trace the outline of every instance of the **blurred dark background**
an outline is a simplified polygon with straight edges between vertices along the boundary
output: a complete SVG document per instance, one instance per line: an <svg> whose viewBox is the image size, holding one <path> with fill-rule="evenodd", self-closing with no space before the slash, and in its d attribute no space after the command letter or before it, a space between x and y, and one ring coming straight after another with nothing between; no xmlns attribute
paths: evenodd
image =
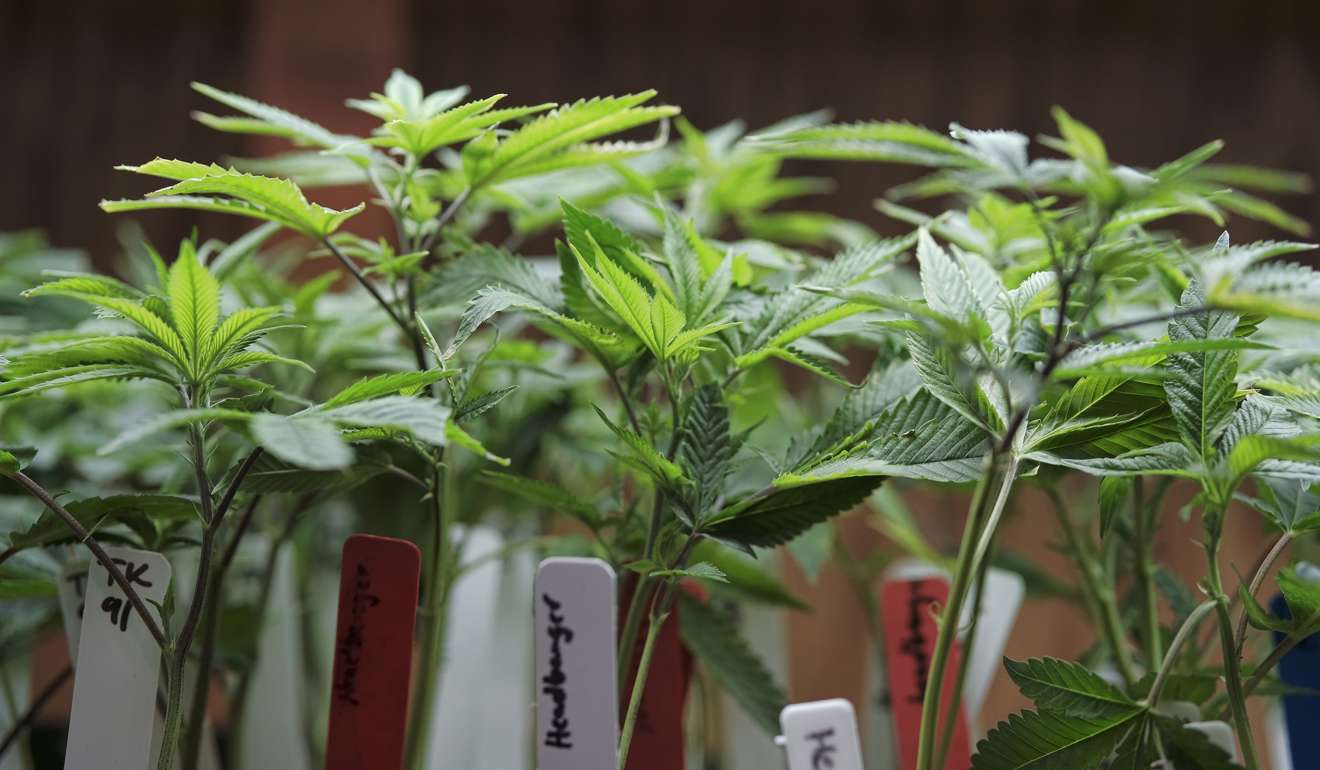
<svg viewBox="0 0 1320 770"><path fill-rule="evenodd" d="M1057 103L1100 130L1116 159L1137 165L1156 165L1216 136L1229 142L1221 158L1320 174L1320 4L1312 0L1266 0L1224 3L940 0L786 2L782 0L564 1L488 0L479 3L323 0L108 0L72 3L47 0L0 0L0 231L43 226L57 245L89 248L103 261L115 248L119 220L97 210L98 199L140 195L152 181L113 171L112 165L162 156L211 161L227 153L251 154L274 146L210 131L187 117L206 102L186 85L196 79L267 100L342 130L366 129L365 116L342 107L343 98L378 90L393 65L404 66L431 88L469 83L476 95L507 91L515 104L653 87L703 129L740 117L755 128L791 114L830 107L839 119L900 118L942 129L952 120L977 128L1014 128L1033 135L1053 130L1047 109ZM833 163L824 171L839 178L839 190L816 205L886 228L869 203L886 186L904 178L903 170ZM230 237L242 223L225 217L163 212L142 216L150 234L164 245L198 224L204 236ZM1320 222L1320 200L1311 194L1281 201L1294 214ZM1234 240L1273 233L1243 223Z"/></svg>

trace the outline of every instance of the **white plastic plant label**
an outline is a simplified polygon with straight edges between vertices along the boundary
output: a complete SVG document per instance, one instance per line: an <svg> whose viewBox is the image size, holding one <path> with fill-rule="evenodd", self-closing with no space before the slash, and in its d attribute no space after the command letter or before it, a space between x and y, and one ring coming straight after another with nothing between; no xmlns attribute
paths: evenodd
<svg viewBox="0 0 1320 770"><path fill-rule="evenodd" d="M1225 751L1234 762L1239 761L1238 756L1237 746L1232 727L1222 720L1190 722L1184 725L1187 729L1199 732L1208 737L1213 744Z"/></svg>
<svg viewBox="0 0 1320 770"><path fill-rule="evenodd" d="M106 768L147 768L151 758L161 653L156 641L103 565L94 562L89 570L78 650L65 770L102 770ZM171 575L170 563L158 553L122 548L105 549L143 601L164 602Z"/></svg>
<svg viewBox="0 0 1320 770"><path fill-rule="evenodd" d="M65 564L60 571L57 590L65 633L71 661L77 661L82 620L90 563L76 559Z"/></svg>
<svg viewBox="0 0 1320 770"><path fill-rule="evenodd" d="M862 753L855 712L851 703L845 699L827 700L787 705L780 713L780 724L787 756L789 770L863 770Z"/></svg>
<svg viewBox="0 0 1320 770"><path fill-rule="evenodd" d="M598 559L558 557L543 560L534 579L534 618L537 697L537 740L539 770L614 770L617 764L618 721L616 657L616 576L610 565Z"/></svg>
<svg viewBox="0 0 1320 770"><path fill-rule="evenodd" d="M968 675L963 692L965 712L970 720L976 720L997 672L1001 670L1004 650L1025 597L1025 581L1019 573L991 566L986 574L985 595L980 604L980 615L975 642L967 652L970 657ZM963 612L968 619L977 606L974 592Z"/></svg>

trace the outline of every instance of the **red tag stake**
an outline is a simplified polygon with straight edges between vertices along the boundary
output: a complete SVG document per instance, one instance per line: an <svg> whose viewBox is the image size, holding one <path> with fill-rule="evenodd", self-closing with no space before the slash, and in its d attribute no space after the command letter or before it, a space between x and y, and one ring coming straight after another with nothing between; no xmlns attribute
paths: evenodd
<svg viewBox="0 0 1320 770"><path fill-rule="evenodd" d="M327 770L397 770L402 767L414 632L418 596L420 552L411 541L367 535L354 535L347 540L343 548L326 763Z"/></svg>
<svg viewBox="0 0 1320 770"><path fill-rule="evenodd" d="M935 605L946 607L949 589L946 580L936 578L913 580L895 580L884 583L881 596L890 702L893 714L900 770L914 770L916 763L923 700L938 629L933 614ZM944 770L964 770L970 766L969 736L962 709L958 710ZM948 704L951 700L956 677L947 676L940 701L939 716L942 722ZM961 653L956 641L948 658L948 672L957 672Z"/></svg>
<svg viewBox="0 0 1320 770"><path fill-rule="evenodd" d="M626 770L670 770L683 767L685 762L684 710L693 668L692 654L681 642L678 629L680 608L675 604L657 639L629 753ZM640 660L642 644L649 627L649 618L644 618L638 633L638 643L633 651L625 684L631 689ZM621 629L637 580L627 580L622 583L619 625ZM626 710L627 695L621 701L621 711Z"/></svg>

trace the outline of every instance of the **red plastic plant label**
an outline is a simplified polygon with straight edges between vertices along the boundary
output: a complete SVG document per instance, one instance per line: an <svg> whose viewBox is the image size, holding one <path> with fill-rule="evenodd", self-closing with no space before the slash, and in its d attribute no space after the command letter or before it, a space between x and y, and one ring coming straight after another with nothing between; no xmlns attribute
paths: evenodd
<svg viewBox="0 0 1320 770"><path fill-rule="evenodd" d="M327 770L396 770L402 768L420 568L420 552L413 542L369 535L353 535L343 547L326 763Z"/></svg>
<svg viewBox="0 0 1320 770"><path fill-rule="evenodd" d="M671 770L685 766L684 710L693 669L692 653L682 644L679 634L679 606L676 602L658 637L652 655L651 666L639 710L628 758L626 770ZM631 687L641 655L642 644L649 627L649 619L643 619L624 686ZM620 604L619 626L622 628L636 583L636 579L625 581ZM627 696L621 699L621 712L626 709Z"/></svg>
<svg viewBox="0 0 1320 770"><path fill-rule="evenodd" d="M928 577L914 580L890 580L883 585L881 598L890 702L892 710L900 770L912 770L916 767L923 699L938 631L934 612L946 606L949 589L946 580ZM970 766L970 746L966 722L961 707L951 728L953 732L944 770L964 770ZM940 702L941 722L952 696L961 652L956 642L949 657L944 689Z"/></svg>

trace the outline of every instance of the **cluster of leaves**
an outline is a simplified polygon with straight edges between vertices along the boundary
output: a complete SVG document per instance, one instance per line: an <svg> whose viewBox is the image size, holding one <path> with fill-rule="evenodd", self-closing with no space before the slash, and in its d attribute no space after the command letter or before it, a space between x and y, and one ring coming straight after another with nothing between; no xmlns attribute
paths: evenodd
<svg viewBox="0 0 1320 770"><path fill-rule="evenodd" d="M951 611L978 589L997 548L996 531L1019 478L1051 486L1073 472L1098 477L1099 544L1062 503L1056 508L1081 580L1073 591L1103 634L1088 664L1114 663L1113 684L1079 663L1048 659L1009 664L1009 673L1038 708L1001 723L979 746L974 767L1148 767L1157 756L1196 767L1229 767L1232 762L1160 701L1191 701L1205 719L1233 713L1249 767L1253 762L1242 700L1265 679L1280 650L1317 630L1317 590L1294 570L1278 578L1292 617L1272 617L1255 598L1270 563L1232 594L1217 565L1229 503L1242 498L1291 540L1320 528L1320 379L1307 352L1320 286L1311 267L1277 259L1312 247L1291 241L1189 246L1171 227L1189 215L1221 225L1234 213L1300 233L1304 225L1254 193L1296 190L1292 175L1211 164L1217 141L1151 170L1115 164L1094 131L1057 109L1058 136L1040 140L1056 156L1030 158L1025 135L953 126L948 135L898 122L831 125L817 112L750 133L736 123L703 133L676 117L680 142L667 142L673 107L650 105L653 92L516 108L457 88L427 93L413 77L395 71L379 94L347 103L380 121L368 136L343 135L272 106L201 84L194 87L235 114L194 116L216 130L284 137L294 149L271 158L209 163L158 159L123 168L170 183L140 199L103 202L111 212L177 208L225 212L263 223L232 244L185 242L170 265L146 248L133 281L64 271L35 286L23 240L0 242L2 276L27 288L22 321L4 325L0 405L97 401L134 406L80 452L4 448L2 472L31 491L34 474L77 491L77 498L3 525L0 596L49 599L44 547L71 541L70 519L100 539L151 548L198 547L221 559L164 642L180 666L204 612L234 612L223 583L227 562L256 518L272 540L267 579L280 547L291 541L313 571L327 543L293 537L299 522L332 499L359 495L355 522L429 543L408 766L423 767L449 593L469 565L455 523L488 523L487 513L552 513L577 522L577 534L554 536L551 551L599 554L637 582L623 613L623 649L630 651L648 614L647 645L677 607L682 637L725 690L769 731L784 696L724 611L735 600L802 607L752 556L787 543L805 565L818 565L831 543L828 520L873 499L896 541L953 569ZM877 204L912 233L883 240L861 224L784 207L829 187L822 179L781 176L791 158L897 162L931 169ZM1195 482L1208 557L1203 608L1151 555L1166 478ZM958 558L936 552L882 481L977 485ZM182 431L190 453L159 450L90 486L72 480L88 456L125 458ZM367 517L384 481L415 487L417 516ZM1246 679L1241 673L1248 623L1285 639ZM358 184L371 199L341 211L310 201L305 189ZM1205 645L1187 642L1211 608L1221 634L1222 673L1201 661ZM217 642L226 661L253 654L260 599L246 638L201 639L205 666ZM392 239L350 232L366 205L384 208L395 227ZM333 257L357 290L333 292L339 272L295 282L307 258ZM922 770L934 766L939 704L928 694L921 740ZM929 692L941 692L956 624L944 619ZM562 233L548 259L517 255L523 240L553 227ZM1114 584L1126 563L1135 564L1135 599L1120 607ZM280 253L267 240L283 228L314 244ZM683 580L704 580L714 599L703 605L678 589ZM494 218L505 217L514 236L500 245L484 239ZM1157 592L1165 592L1177 615L1174 629L1161 627ZM619 132L659 125L653 140L618 140ZM780 374L792 371L810 383L790 396ZM295 502L253 517L267 495ZM2 410L7 441L27 423ZM872 357L871 375L856 383L844 375ZM1228 613L1233 594L1244 605L1238 629ZM645 670L623 692L641 693Z"/></svg>

